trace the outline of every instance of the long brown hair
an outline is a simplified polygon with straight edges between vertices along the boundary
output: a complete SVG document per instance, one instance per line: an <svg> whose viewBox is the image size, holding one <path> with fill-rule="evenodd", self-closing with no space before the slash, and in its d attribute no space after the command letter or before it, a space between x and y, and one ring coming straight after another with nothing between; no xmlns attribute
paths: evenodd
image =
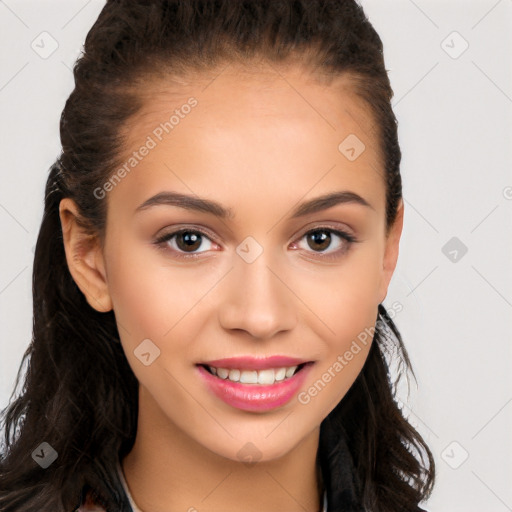
<svg viewBox="0 0 512 512"><path fill-rule="evenodd" d="M397 122L391 106L392 91L384 63L382 42L356 0L108 0L87 36L82 54L74 66L75 88L67 100L60 121L62 151L48 175L43 217L35 251L33 274L33 335L16 378L16 390L24 363L28 363L22 392L2 412L6 450L0 458L0 509L6 512L42 511L68 512L76 508L88 490L93 490L109 511L130 511L115 466L133 447L137 428L138 384L122 349L113 312L100 313L90 307L71 276L66 263L58 210L61 199L69 196L77 203L83 224L100 237L104 236L106 203L93 194L120 165L123 148L122 128L144 103L144 85L154 78L215 69L222 65L258 57L269 63L283 63L294 57L304 57L302 63L332 76L349 75L354 92L365 101L375 120L386 186L386 228L393 224L402 192ZM413 371L400 335L387 310L380 303L376 328L367 361L352 387L321 425L333 445L346 438L360 487L360 503L366 510L392 512L421 510L418 505L431 495L435 477L433 456L420 434L407 422L397 404L396 385L389 370L391 362L400 361L398 379ZM45 470L33 461L32 453L44 441L58 453L57 461Z"/></svg>

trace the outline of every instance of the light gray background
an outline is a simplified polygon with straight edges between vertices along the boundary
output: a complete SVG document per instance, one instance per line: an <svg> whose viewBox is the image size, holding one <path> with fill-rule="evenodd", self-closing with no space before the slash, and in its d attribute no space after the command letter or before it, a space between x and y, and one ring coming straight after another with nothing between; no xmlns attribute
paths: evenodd
<svg viewBox="0 0 512 512"><path fill-rule="evenodd" d="M430 512L503 512L512 510L512 406L510 322L512 310L512 157L511 152L512 88L512 0L363 0L363 6L384 42L386 63L395 93L394 106L400 125L405 207L405 223L398 266L385 304L399 301L404 308L395 318L411 357L418 381L407 398L405 387L400 389L406 413L430 445L437 462L438 482L427 507ZM0 0L0 141L1 147L0 214L1 244L0 287L0 407L7 406L21 358L31 338L31 279L33 250L42 216L44 186L48 169L61 150L58 131L60 113L73 86L71 68L104 2L97 0L36 1ZM53 39L59 46L50 56L43 54L52 50Z"/></svg>

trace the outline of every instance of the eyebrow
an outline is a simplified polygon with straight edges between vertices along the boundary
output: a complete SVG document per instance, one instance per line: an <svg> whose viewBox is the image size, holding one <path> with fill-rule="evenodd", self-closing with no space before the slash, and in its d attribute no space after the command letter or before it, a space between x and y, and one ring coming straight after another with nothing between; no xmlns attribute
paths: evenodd
<svg viewBox="0 0 512 512"><path fill-rule="evenodd" d="M143 211L155 206L162 205L173 206L195 211L211 214L222 219L233 218L234 214L231 208L227 208L215 201L197 196L167 191L163 191L149 198L136 208L135 212ZM328 193L302 203L294 209L291 215L293 219L319 212L340 204L356 204L376 210L368 201L367 201L356 193L349 191L337 191L339 192Z"/></svg>

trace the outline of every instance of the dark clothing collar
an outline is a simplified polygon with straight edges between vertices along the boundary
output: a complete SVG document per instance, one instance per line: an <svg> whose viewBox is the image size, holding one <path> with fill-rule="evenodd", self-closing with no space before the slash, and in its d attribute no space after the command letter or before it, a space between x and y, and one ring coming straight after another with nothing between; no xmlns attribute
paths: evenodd
<svg viewBox="0 0 512 512"><path fill-rule="evenodd" d="M365 512L364 508L361 504L361 495L360 486L352 456L347 443L344 428L330 415L323 420L320 429L320 436L317 460L321 468L323 484L327 493L327 512Z"/></svg>

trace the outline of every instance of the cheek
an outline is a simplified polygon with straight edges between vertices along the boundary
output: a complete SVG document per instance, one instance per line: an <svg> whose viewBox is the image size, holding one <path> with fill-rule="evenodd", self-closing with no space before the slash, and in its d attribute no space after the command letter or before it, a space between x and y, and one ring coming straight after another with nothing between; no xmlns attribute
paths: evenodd
<svg viewBox="0 0 512 512"><path fill-rule="evenodd" d="M120 236L110 245L116 249L109 253L108 278L109 287L120 335L126 352L131 352L145 339L150 339L161 351L162 361L173 352L184 354L203 324L204 314L205 296L219 279L219 273L205 267L180 266L170 266L157 248L153 248Z"/></svg>
<svg viewBox="0 0 512 512"><path fill-rule="evenodd" d="M318 407L320 416L327 415L344 396L359 374L367 358L371 346L378 314L378 287L380 280L380 272L379 247L375 244L359 251L329 275L325 274L303 289L302 293L308 297L308 303L315 314L309 316L309 327L313 326L316 336L323 340L321 352L318 352L319 365L314 375L299 398L305 404L310 404L314 408Z"/></svg>
<svg viewBox="0 0 512 512"><path fill-rule="evenodd" d="M153 268L138 255L136 251L128 249L124 250L121 243L117 248L116 253L112 255L108 280L110 293L112 298L116 319L121 326L125 327L124 333L129 332L131 336L140 336L149 337L149 333L155 333L163 329L165 325L158 325L159 306L162 302L161 287L157 286L158 282Z"/></svg>
<svg viewBox="0 0 512 512"><path fill-rule="evenodd" d="M375 324L378 310L378 294L381 277L381 268L382 264L379 258L379 247L375 244L369 245L363 249L348 257L345 263L327 273L318 273L314 280L309 280L301 292L314 312L324 324L323 332L332 343L338 344L347 342L366 328Z"/></svg>
<svg viewBox="0 0 512 512"><path fill-rule="evenodd" d="M173 319L177 304L173 304L172 300L177 294L168 293L168 286L162 283L161 273L151 255L153 251L139 241L134 240L125 233L121 232L112 233L107 251L108 284L120 336L127 353L131 352L145 339L149 338L160 348L160 339L164 333L172 327Z"/></svg>

